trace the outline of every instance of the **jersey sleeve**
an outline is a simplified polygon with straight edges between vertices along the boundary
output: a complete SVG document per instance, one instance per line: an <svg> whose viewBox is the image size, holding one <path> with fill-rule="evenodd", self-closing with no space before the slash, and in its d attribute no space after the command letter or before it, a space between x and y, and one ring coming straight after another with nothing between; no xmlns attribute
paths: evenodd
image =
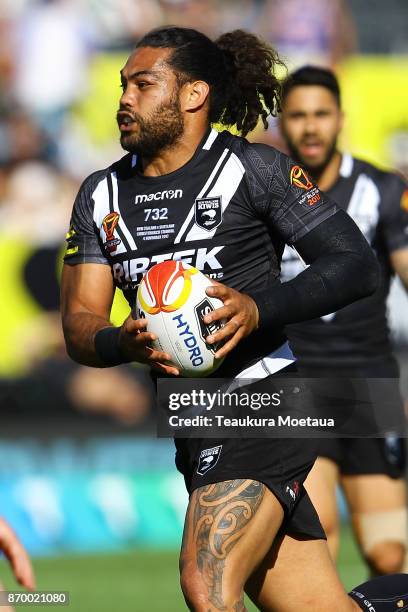
<svg viewBox="0 0 408 612"><path fill-rule="evenodd" d="M67 245L64 257L64 263L71 265L75 265L85 263L93 263L108 264L108 261L103 252L98 233L93 220L93 216L94 202L92 196L98 183L105 174L103 170L89 176L83 183L80 188L74 203L69 229L66 237Z"/></svg>
<svg viewBox="0 0 408 612"><path fill-rule="evenodd" d="M269 146L257 144L250 146L247 154L251 169L249 173L249 187L252 198L259 214L264 218L266 223L278 231L286 243L293 244L305 236L322 222L332 216L338 209L337 205L313 183L305 171L286 155Z"/></svg>
<svg viewBox="0 0 408 612"><path fill-rule="evenodd" d="M400 177L395 174L388 174L388 180L382 191L380 219L384 238L389 252L405 248L408 248L408 186Z"/></svg>

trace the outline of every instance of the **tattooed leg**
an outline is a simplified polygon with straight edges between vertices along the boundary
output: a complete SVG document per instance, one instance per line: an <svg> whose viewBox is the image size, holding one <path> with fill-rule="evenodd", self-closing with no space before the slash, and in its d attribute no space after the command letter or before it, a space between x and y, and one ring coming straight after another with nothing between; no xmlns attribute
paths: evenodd
<svg viewBox="0 0 408 612"><path fill-rule="evenodd" d="M182 588L187 602L191 610L207 612L220 611L244 612L243 588L247 579L269 550L283 518L283 510L275 496L261 483L248 479L238 479L213 484L197 489L191 496L185 524L180 564Z"/></svg>

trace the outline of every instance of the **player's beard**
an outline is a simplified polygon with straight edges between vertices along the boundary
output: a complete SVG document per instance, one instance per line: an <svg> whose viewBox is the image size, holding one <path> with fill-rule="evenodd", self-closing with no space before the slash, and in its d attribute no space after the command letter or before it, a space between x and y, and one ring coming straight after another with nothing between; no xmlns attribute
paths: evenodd
<svg viewBox="0 0 408 612"><path fill-rule="evenodd" d="M151 159L155 157L159 152L172 146L179 140L184 131L184 118L180 106L177 91L168 103L161 104L151 113L147 117L143 118L137 113L132 113L132 118L138 124L138 129L136 133L122 133L120 138L121 146L129 152L137 154L144 158Z"/></svg>
<svg viewBox="0 0 408 612"><path fill-rule="evenodd" d="M320 177L334 156L337 149L337 139L334 139L328 144L322 161L314 163L310 162L302 156L298 147L292 142L288 140L287 142L290 154L296 161L300 163L303 168L315 179Z"/></svg>

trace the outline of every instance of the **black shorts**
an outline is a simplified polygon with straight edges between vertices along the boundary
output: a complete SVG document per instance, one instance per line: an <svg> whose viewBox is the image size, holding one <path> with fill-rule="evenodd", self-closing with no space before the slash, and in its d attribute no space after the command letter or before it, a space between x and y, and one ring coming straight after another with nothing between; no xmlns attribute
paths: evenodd
<svg viewBox="0 0 408 612"><path fill-rule="evenodd" d="M184 476L186 486L190 494L196 489L214 483L237 479L249 479L261 482L266 485L281 503L286 514L280 532L303 535L312 539L325 539L325 534L315 510L303 486L304 481L316 458L314 442L303 439L209 439L175 439L176 449L176 466Z"/></svg>
<svg viewBox="0 0 408 612"><path fill-rule="evenodd" d="M402 478L405 472L406 460L405 439L389 435L382 438L351 438L319 439L317 451L319 456L328 458L338 465L341 475L362 475L383 474L395 479ZM300 374L312 378L332 377L345 378L386 378L395 379L395 384L398 384L399 371L396 362L390 361L382 364L351 368L337 368L334 374L332 368L320 368L300 367ZM398 398L399 405L395 408L403 413L402 399Z"/></svg>
<svg viewBox="0 0 408 612"><path fill-rule="evenodd" d="M377 474L386 475L394 479L403 478L405 470L405 439L390 436L386 438L378 438L362 439L358 438L324 439L319 440L318 451L319 456L327 458L338 464L341 475L370 475Z"/></svg>

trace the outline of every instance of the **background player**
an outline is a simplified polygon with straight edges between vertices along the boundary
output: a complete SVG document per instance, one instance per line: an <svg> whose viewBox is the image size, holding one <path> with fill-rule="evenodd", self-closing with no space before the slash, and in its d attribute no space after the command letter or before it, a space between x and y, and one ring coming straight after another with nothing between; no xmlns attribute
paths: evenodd
<svg viewBox="0 0 408 612"><path fill-rule="evenodd" d="M377 254L381 270L381 283L375 294L330 315L292 326L288 330L291 346L299 361L300 371L311 377L334 376L377 378L398 378L398 365L392 353L386 316L386 301L392 274L397 273L404 284L408 288L408 211L403 205L408 193L406 185L396 174L385 172L338 149L337 140L343 124L339 85L332 71L308 65L290 74L283 86L281 129L292 156L304 166L319 186L352 216ZM400 571L403 566L405 551L407 514L405 497L403 440L391 438L320 440L319 457L306 484L324 526L332 555L336 556L339 540L339 520L336 501L336 483L340 481L350 509L353 527L359 546L373 572L382 574ZM282 278L291 278L304 267L293 250L286 248L282 264Z"/></svg>
<svg viewBox="0 0 408 612"><path fill-rule="evenodd" d="M21 585L27 589L31 590L35 589L35 578L31 562L27 552L13 530L3 518L0 518L0 549L9 561L12 570L15 578ZM4 604L1 609L5 612L11 612L15 609ZM3 584L0 584L0 592L4 590Z"/></svg>
<svg viewBox="0 0 408 612"><path fill-rule="evenodd" d="M223 300L224 306L206 317L206 322L224 318L228 323L207 341L227 340L216 356L226 355L221 371L230 375L266 362L273 367L284 348L282 325L338 307L373 291L376 286L376 263L368 245L349 217L323 196L302 172L303 182L290 180L300 169L276 150L209 129L211 121L237 125L245 135L262 118L277 108L279 86L272 72L277 60L274 51L254 36L238 30L220 37L216 43L194 30L169 27L150 32L140 41L121 72L123 92L117 117L123 146L129 153L122 160L90 176L84 183L75 202L62 283L63 324L69 353L79 362L93 366L109 366L132 360L147 363L162 373L177 374L175 367L165 364L170 356L148 348L154 336L146 331L146 321L129 318L117 329L109 321L115 281L133 306L137 285L144 270L160 259L187 258L210 275L215 268L224 282L207 291ZM181 559L181 582L187 603L192 610L244 610L243 587L263 610L336 610L340 612L358 609L358 605L347 597L335 573L317 517L301 484L313 460L305 440L210 440L220 455L211 470L201 474L198 468L201 451L209 452L207 440L178 440L177 462L191 494L186 519ZM292 242L312 265L292 282L281 285L278 278L283 241ZM217 231L205 234L194 214L194 203L202 197L212 198L220 213ZM160 193L161 213L156 220L156 240L145 241L143 226L152 223L134 197ZM294 500L285 484L297 482ZM406 587L403 577L392 594ZM163 202L169 192L179 197Z"/></svg>

